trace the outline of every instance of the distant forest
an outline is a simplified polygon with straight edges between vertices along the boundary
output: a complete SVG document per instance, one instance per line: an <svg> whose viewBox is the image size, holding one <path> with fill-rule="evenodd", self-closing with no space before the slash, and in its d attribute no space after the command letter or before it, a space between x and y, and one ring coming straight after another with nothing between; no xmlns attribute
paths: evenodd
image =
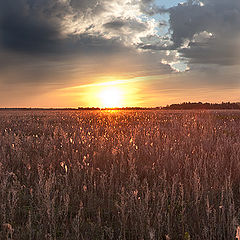
<svg viewBox="0 0 240 240"><path fill-rule="evenodd" d="M167 105L167 106L162 108L162 109L169 110L185 110L198 109L202 110L207 109L240 109L240 103L238 103L222 102L221 104L215 103L207 103L197 102L199 103L183 102L185 103L177 104Z"/></svg>

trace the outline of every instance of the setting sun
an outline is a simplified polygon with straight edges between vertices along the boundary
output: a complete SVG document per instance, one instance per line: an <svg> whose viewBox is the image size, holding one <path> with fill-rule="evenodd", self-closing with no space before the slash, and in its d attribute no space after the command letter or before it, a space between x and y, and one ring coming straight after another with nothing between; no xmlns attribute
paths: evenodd
<svg viewBox="0 0 240 240"><path fill-rule="evenodd" d="M122 97L122 92L119 88L115 87L107 87L102 90L99 95L100 101L102 107L107 108L121 107L122 103L122 101L123 95Z"/></svg>

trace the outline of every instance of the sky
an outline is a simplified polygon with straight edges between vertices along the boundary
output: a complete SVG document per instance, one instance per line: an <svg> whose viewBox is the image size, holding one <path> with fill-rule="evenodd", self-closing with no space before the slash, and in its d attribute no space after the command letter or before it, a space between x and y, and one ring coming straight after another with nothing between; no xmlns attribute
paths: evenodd
<svg viewBox="0 0 240 240"><path fill-rule="evenodd" d="M83 107L138 106L147 107L164 106L168 104L186 102L220 102L225 101L240 102L240 0L234 0L121 0L0 0L0 107Z"/></svg>

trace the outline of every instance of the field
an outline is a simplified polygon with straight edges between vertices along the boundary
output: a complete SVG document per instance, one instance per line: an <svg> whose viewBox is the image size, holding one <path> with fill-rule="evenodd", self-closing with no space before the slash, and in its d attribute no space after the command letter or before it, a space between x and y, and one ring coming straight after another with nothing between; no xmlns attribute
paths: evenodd
<svg viewBox="0 0 240 240"><path fill-rule="evenodd" d="M111 239L162 240L166 239L177 240L233 240L240 220L240 111L11 111L0 111L0 219L2 238L7 231L8 239L30 240L81 239L86 240Z"/></svg>

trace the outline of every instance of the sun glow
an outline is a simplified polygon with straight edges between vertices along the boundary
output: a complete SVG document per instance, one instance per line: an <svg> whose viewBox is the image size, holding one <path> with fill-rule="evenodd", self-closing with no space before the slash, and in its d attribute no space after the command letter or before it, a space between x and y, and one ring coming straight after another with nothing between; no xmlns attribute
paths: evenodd
<svg viewBox="0 0 240 240"><path fill-rule="evenodd" d="M99 96L101 107L106 108L122 107L123 95L123 94L120 88L114 87L109 87L102 89L102 90L99 95Z"/></svg>
<svg viewBox="0 0 240 240"><path fill-rule="evenodd" d="M87 107L112 108L118 108L137 106L142 105L142 83L146 78L142 77L130 78L121 78L104 76L104 77L98 79L87 84L84 84L58 90L60 94L68 99L75 99L76 103L76 106Z"/></svg>

